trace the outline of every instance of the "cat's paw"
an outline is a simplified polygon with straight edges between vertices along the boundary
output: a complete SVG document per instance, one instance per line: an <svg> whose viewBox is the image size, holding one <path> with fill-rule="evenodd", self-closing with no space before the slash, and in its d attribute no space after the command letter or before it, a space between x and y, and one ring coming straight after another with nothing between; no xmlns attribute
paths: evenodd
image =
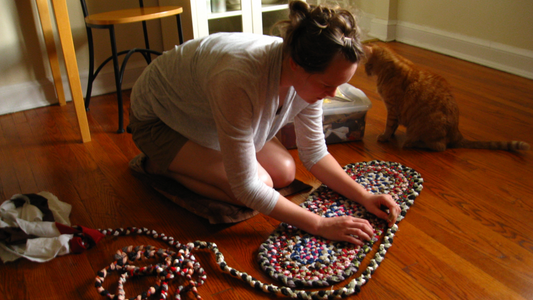
<svg viewBox="0 0 533 300"><path fill-rule="evenodd" d="M379 135L377 140L380 142L388 142L390 140L390 136L385 134L381 134Z"/></svg>

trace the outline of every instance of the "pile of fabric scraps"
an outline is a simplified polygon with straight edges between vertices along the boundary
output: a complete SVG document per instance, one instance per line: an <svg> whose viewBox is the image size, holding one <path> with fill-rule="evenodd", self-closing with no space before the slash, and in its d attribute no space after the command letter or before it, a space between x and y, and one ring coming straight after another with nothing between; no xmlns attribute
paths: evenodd
<svg viewBox="0 0 533 300"><path fill-rule="evenodd" d="M78 226L71 227L69 217L71 210L70 204L59 201L57 197L48 192L41 192L37 194L16 194L9 200L4 201L0 206L0 258L4 263L14 261L21 257L37 262L46 262L58 256L73 253L79 253L92 247L105 236L96 230Z"/></svg>

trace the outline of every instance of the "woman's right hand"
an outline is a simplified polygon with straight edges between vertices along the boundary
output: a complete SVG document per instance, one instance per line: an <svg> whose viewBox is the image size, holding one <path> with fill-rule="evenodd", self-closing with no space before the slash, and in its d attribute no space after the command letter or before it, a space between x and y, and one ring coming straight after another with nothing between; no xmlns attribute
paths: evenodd
<svg viewBox="0 0 533 300"><path fill-rule="evenodd" d="M279 199L271 213L270 216L278 220L295 226L311 234L320 236L327 239L335 241L343 241L358 245L363 245L365 241L370 240L373 235L373 229L369 222L365 219L355 218L351 216L333 217L330 218L322 217L308 210L303 208L291 201L280 195Z"/></svg>
<svg viewBox="0 0 533 300"><path fill-rule="evenodd" d="M348 216L343 216L341 217L335 217L329 218L321 217L318 226L316 234L330 240L349 242L356 245L363 245L365 241L367 241L371 239L373 235L373 228L367 220Z"/></svg>

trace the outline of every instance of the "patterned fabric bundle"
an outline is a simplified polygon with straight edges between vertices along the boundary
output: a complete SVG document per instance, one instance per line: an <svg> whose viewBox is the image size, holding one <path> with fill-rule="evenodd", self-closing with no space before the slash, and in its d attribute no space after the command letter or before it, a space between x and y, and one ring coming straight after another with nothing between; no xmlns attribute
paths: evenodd
<svg viewBox="0 0 533 300"><path fill-rule="evenodd" d="M397 226L387 229L384 221L367 212L364 207L332 191L327 186L322 185L309 196L301 206L324 217L332 217L349 215L367 219L374 228L374 235L372 240L361 247L345 242L333 242L323 238L313 236L293 226L283 223L279 227L260 247L258 258L262 269L272 277L292 288L313 287L324 287L344 281L357 272L367 253L372 249L373 245L386 230L385 236L375 257L370 261L370 265L361 277L355 279L347 285L350 289L348 293L356 293L361 286L369 279L371 274L381 261L391 243ZM375 194L384 193L390 194L401 207L401 214L398 218L397 223L402 219L422 188L423 180L419 173L398 163L377 161L372 161L348 165L344 167L345 171L357 182L364 186L367 190Z"/></svg>
<svg viewBox="0 0 533 300"><path fill-rule="evenodd" d="M54 195L49 192L44 191L37 194L16 194L10 199L3 202L0 206L0 259L3 263L14 261L22 257L35 262L44 262L52 260L57 256L65 255L71 253L80 253L96 245L103 236L96 230L80 226L71 227L69 217L71 210L71 205L61 201Z"/></svg>

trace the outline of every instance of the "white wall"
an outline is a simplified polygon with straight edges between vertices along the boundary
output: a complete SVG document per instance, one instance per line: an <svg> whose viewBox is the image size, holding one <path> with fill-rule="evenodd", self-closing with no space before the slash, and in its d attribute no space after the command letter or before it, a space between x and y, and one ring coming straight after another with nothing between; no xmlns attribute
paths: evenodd
<svg viewBox="0 0 533 300"><path fill-rule="evenodd" d="M388 41L396 40L461 58L533 79L533 1L529 0L369 0L326 0L341 4L359 14L361 25L366 35ZM34 0L0 0L0 114L8 113L57 103L37 12ZM82 85L85 90L88 68L88 52L86 35L79 0L67 0ZM154 49L161 50L168 49L177 43L175 20L172 16L161 23L150 23L151 44ZM117 27L119 48L142 46L142 34L138 24ZM145 0L147 5L180 5L185 9L182 18L186 40L192 38L192 29L190 0ZM97 78L92 94L100 94L114 91L113 70L109 67ZM96 12L111 8L134 5L135 0L88 0L90 11ZM134 56L128 65L124 86L129 88L146 65L139 56ZM109 40L106 30L96 30L97 62L110 55ZM69 99L68 83L63 69L64 85Z"/></svg>
<svg viewBox="0 0 533 300"><path fill-rule="evenodd" d="M400 0L398 4L398 20L409 23L422 25L451 33L507 45L519 48L533 50L533 0L493 0L475 1L453 0L442 1L434 0Z"/></svg>
<svg viewBox="0 0 533 300"><path fill-rule="evenodd" d="M486 0L482 1L470 0L362 0L354 0L367 9L362 12L363 19L371 20L368 34L385 41L395 40L446 54L514 74L533 79L533 17L533 0Z"/></svg>

